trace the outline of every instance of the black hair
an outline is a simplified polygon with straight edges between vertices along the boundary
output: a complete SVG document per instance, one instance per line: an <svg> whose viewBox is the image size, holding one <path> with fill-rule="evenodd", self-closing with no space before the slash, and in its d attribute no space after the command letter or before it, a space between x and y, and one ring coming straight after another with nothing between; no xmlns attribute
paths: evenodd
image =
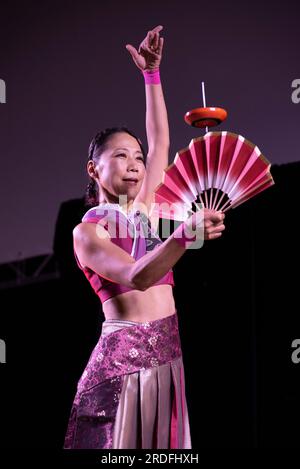
<svg viewBox="0 0 300 469"><path fill-rule="evenodd" d="M92 140L89 147L88 156L88 161L92 160L96 163L98 162L102 152L105 150L105 146L109 138L113 135L117 133L127 133L136 139L140 146L144 159L144 164L146 164L146 154L141 141L138 137L125 126L120 127L115 127L107 128L97 133ZM97 183L94 178L90 177L90 180L87 187L85 195L85 205L90 207L97 206L99 202L99 192Z"/></svg>

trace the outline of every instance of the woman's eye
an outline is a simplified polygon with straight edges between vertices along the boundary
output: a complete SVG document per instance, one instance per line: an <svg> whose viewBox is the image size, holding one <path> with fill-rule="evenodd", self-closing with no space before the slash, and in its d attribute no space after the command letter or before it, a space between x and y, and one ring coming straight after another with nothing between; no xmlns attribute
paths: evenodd
<svg viewBox="0 0 300 469"><path fill-rule="evenodd" d="M144 158L142 157L140 157L136 158L144 162Z"/></svg>
<svg viewBox="0 0 300 469"><path fill-rule="evenodd" d="M116 155L117 157L122 156L126 157L126 154L122 153L123 154L118 154Z"/></svg>

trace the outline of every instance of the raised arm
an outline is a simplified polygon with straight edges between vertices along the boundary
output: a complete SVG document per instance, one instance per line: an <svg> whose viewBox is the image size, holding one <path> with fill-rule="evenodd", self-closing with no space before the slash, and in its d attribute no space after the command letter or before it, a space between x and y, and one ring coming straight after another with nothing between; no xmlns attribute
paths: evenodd
<svg viewBox="0 0 300 469"><path fill-rule="evenodd" d="M169 130L167 112L160 77L160 68L164 39L159 36L162 26L158 26L150 31L140 45L138 51L131 45L126 46L138 68L142 71L145 79L146 111L146 130L148 145L147 165L144 180L140 191L135 200L135 204L142 203L146 205L149 214L152 201L155 189L162 181L163 171L168 165L168 157L170 141L169 136Z"/></svg>

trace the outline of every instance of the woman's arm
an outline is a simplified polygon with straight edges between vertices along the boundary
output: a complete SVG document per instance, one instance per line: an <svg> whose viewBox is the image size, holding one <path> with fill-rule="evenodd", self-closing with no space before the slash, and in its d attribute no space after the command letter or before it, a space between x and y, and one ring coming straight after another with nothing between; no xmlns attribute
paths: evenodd
<svg viewBox="0 0 300 469"><path fill-rule="evenodd" d="M164 27L158 26L148 32L145 38L141 43L137 52L134 46L127 44L126 47L130 53L134 62L138 68L143 73L145 80L146 108L146 130L149 152L153 151L158 144L164 148L169 146L169 132L167 112L164 99L162 87L159 73L163 50L164 38L160 37L160 32Z"/></svg>
<svg viewBox="0 0 300 469"><path fill-rule="evenodd" d="M80 223L73 231L74 246L78 258L82 266L89 268L101 276L111 281L127 286L127 287L144 291L155 283L168 272L183 254L186 248L180 246L172 236L154 250L148 253L137 261L121 248L116 245L107 238L103 237L99 237L99 230L94 223Z"/></svg>
<svg viewBox="0 0 300 469"><path fill-rule="evenodd" d="M135 204L141 203L145 205L149 215L154 192L156 188L162 181L163 171L168 165L168 157L170 141L167 111L160 79L159 69L162 57L162 52L164 40L158 36L163 26L158 26L149 32L137 51L131 44L126 46L138 68L143 72L145 79L146 109L146 130L148 145L147 165L144 180L140 191L135 200Z"/></svg>
<svg viewBox="0 0 300 469"><path fill-rule="evenodd" d="M169 148L170 141L167 111L164 98L162 86L160 79L160 73L159 69L161 62L164 39L158 35L163 26L159 26L152 31L149 31L147 37L142 46L142 47L149 56L146 67L143 72L145 79L146 109L146 129L148 145L148 150L150 154L154 152L161 147L162 149ZM164 162L166 167L168 163L168 157Z"/></svg>
<svg viewBox="0 0 300 469"><path fill-rule="evenodd" d="M153 285L171 269L185 252L184 242L179 241L183 239L175 237L181 234L180 230L181 224L174 232L171 236L155 249L149 252L144 256L137 260L132 257L125 251L112 242L107 232L101 225L97 225L90 223L81 223L74 228L73 232L74 246L79 260L83 267L88 267L99 275L112 281L134 289L142 290L143 291ZM204 239L214 239L220 237L221 233L224 229L223 221L224 217L220 212L204 209L204 218L199 221L202 226L197 228L203 231L204 226ZM194 214L185 222L192 230L197 231L195 226L196 214Z"/></svg>
<svg viewBox="0 0 300 469"><path fill-rule="evenodd" d="M167 111L165 103L163 91L161 82L158 84L145 84L146 102L146 129L148 145L148 157L158 152L159 149L168 150L170 145L168 120ZM161 156L161 158L165 169L168 164L168 153Z"/></svg>

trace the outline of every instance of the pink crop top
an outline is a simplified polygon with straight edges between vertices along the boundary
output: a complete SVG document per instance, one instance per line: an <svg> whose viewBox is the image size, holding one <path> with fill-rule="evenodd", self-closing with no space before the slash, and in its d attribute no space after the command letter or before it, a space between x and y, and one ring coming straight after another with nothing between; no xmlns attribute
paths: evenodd
<svg viewBox="0 0 300 469"><path fill-rule="evenodd" d="M137 260L162 243L162 241L151 227L150 221L145 214L138 211L130 212L126 215L119 204L102 204L88 210L82 218L82 222L95 223L100 223L109 232L112 242L122 248ZM81 265L74 249L74 254L78 265L85 275L95 292L99 297L102 303L111 298L119 294L133 290L133 289L117 283L107 278L102 277L89 268ZM153 285L168 284L174 286L174 281L172 269Z"/></svg>

